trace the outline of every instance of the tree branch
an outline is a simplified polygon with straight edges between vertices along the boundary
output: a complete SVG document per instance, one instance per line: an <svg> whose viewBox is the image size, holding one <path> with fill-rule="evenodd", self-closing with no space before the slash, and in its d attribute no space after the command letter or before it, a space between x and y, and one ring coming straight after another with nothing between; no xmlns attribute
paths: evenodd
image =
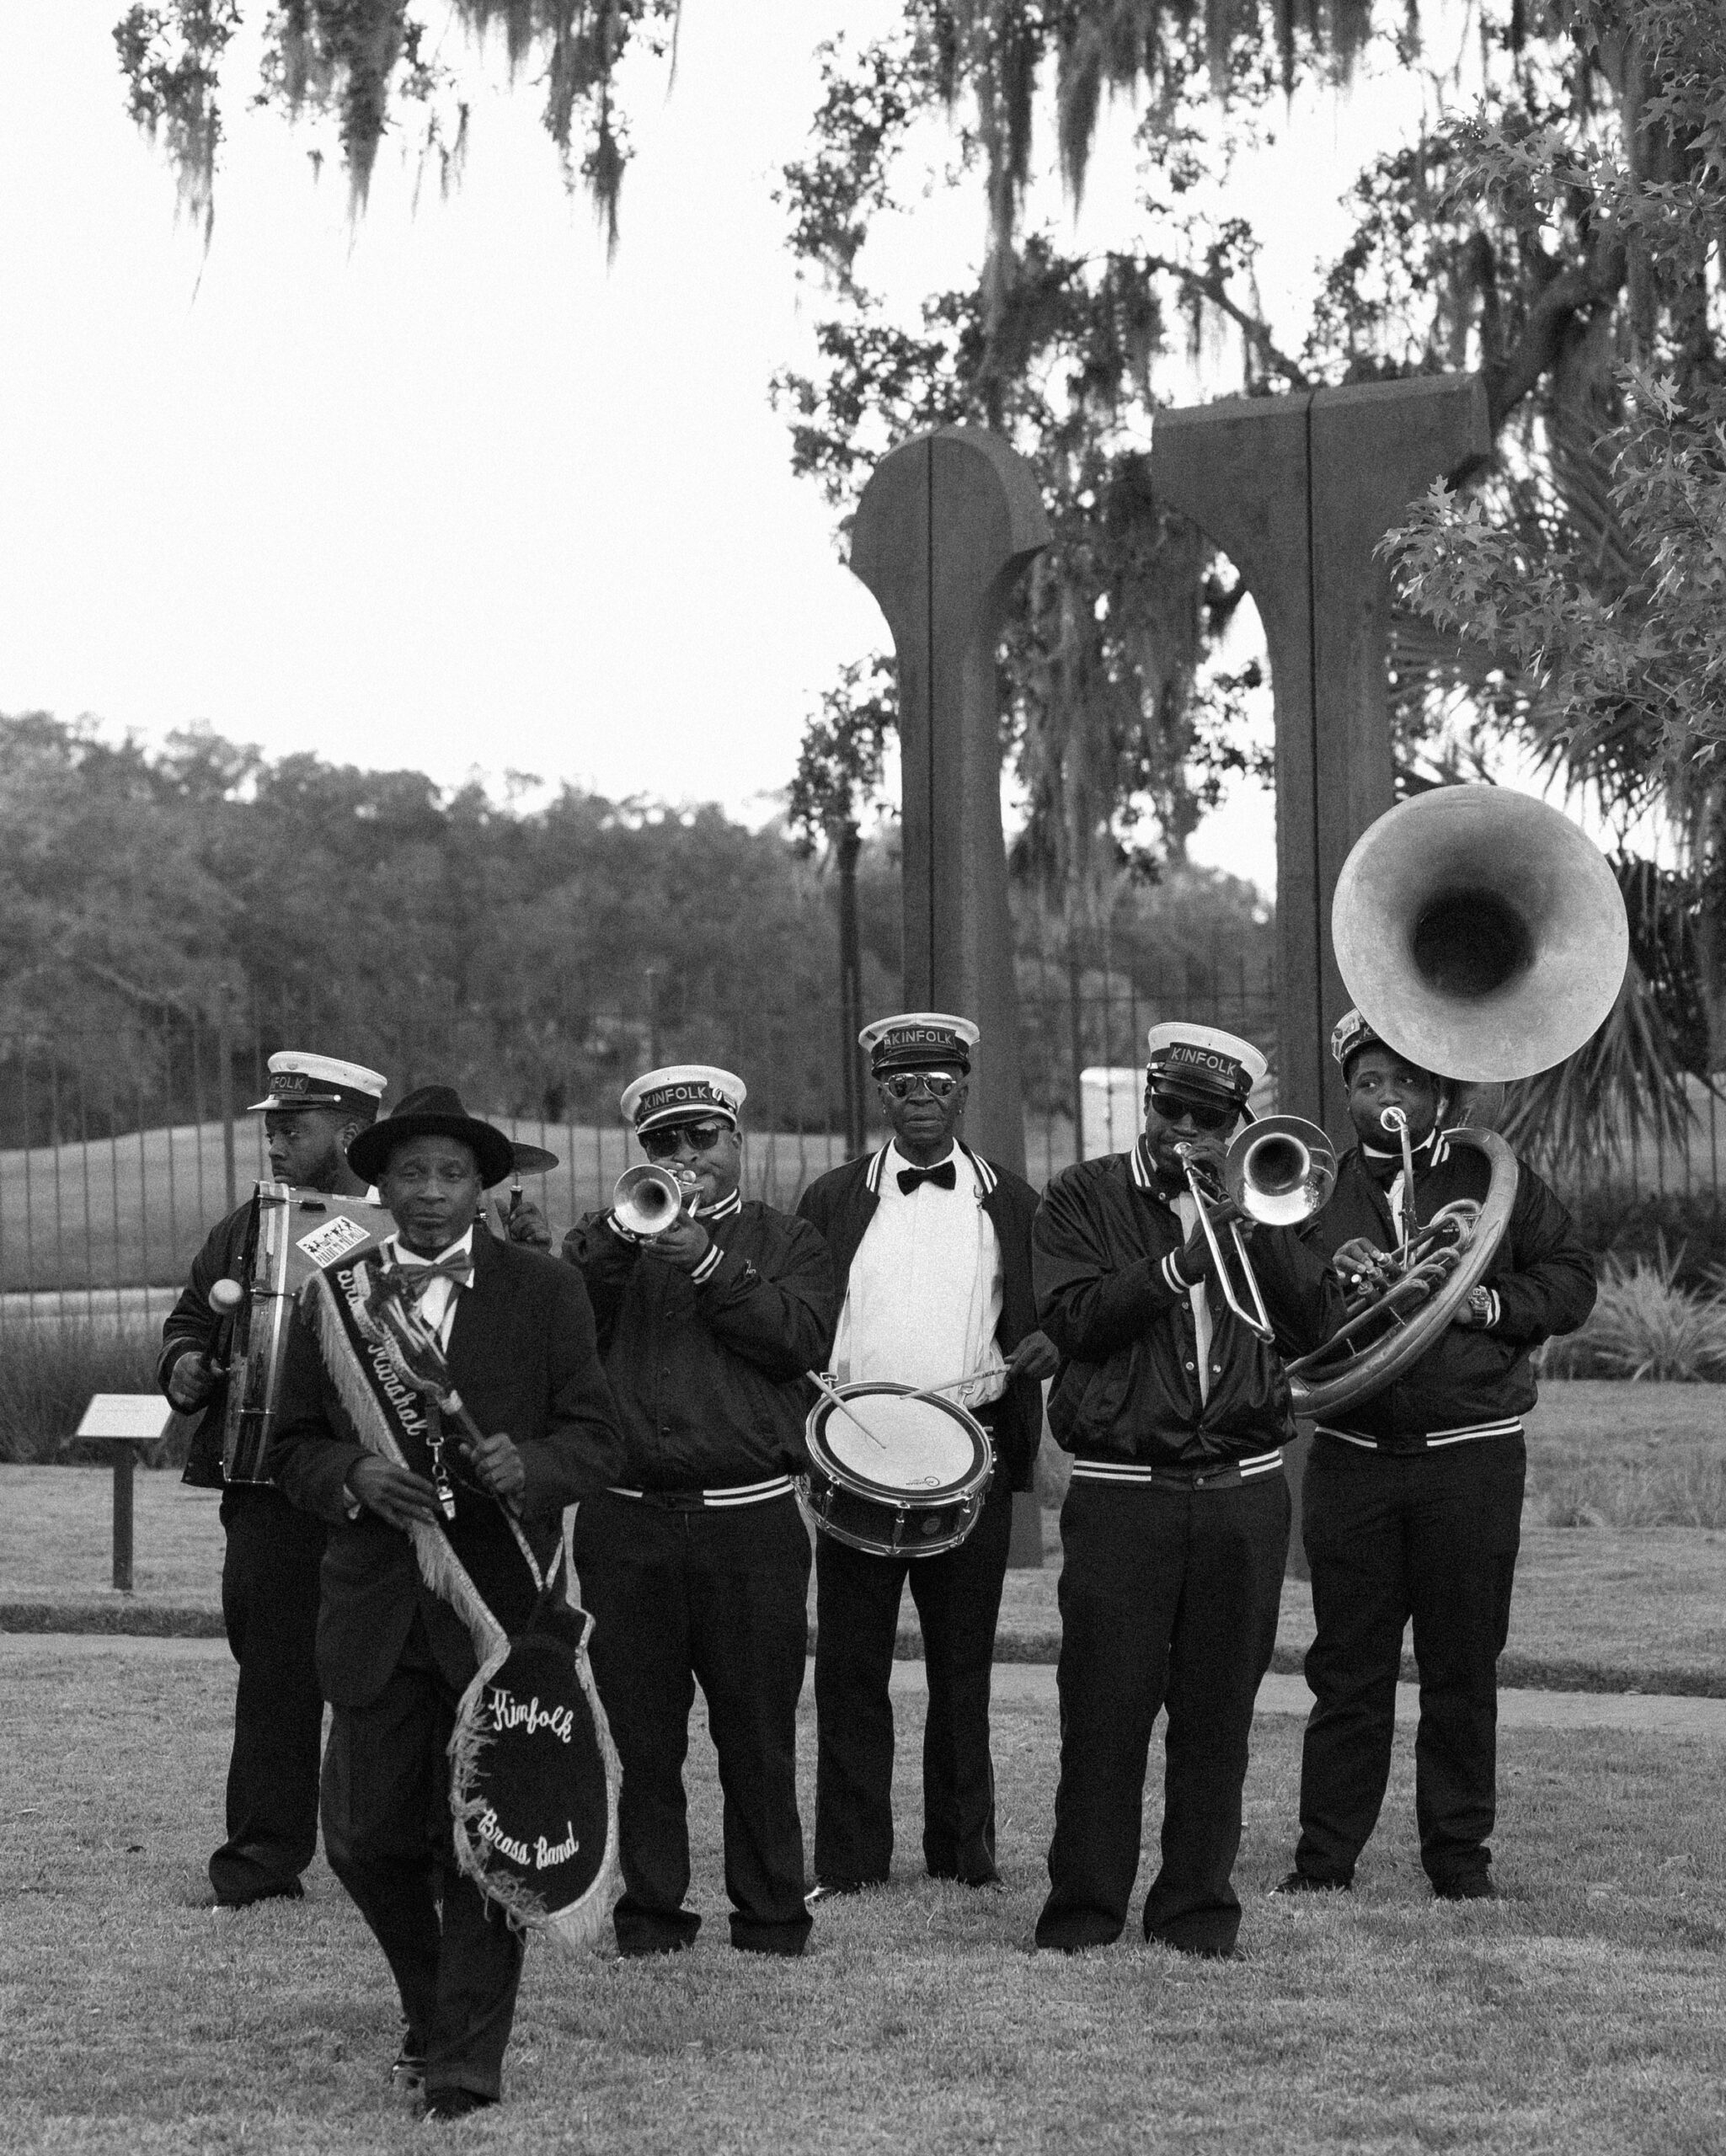
<svg viewBox="0 0 1726 2156"><path fill-rule="evenodd" d="M1316 385L1303 370L1278 348L1267 325L1243 308L1229 296L1221 276L1204 275L1160 255L1143 258L1146 271L1165 273L1201 296L1237 324L1258 351L1266 366L1296 388L1312 388Z"/></svg>

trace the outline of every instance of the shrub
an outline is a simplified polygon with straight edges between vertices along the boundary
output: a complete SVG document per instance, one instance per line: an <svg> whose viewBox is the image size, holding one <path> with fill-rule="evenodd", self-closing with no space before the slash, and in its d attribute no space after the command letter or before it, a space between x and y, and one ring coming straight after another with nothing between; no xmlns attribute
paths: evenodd
<svg viewBox="0 0 1726 2156"><path fill-rule="evenodd" d="M71 1446L67 1444L95 1392L155 1392L154 1365L160 1345L159 1326L70 1319L0 1324L0 1462L18 1463L107 1459L105 1448ZM168 1441L142 1454L149 1465L163 1465L173 1448Z"/></svg>
<svg viewBox="0 0 1726 2156"><path fill-rule="evenodd" d="M1726 1380L1726 1304L1719 1291L1726 1283L1726 1273L1713 1275L1714 1293L1700 1293L1680 1283L1680 1255L1669 1255L1662 1238L1653 1257L1638 1257L1629 1264L1609 1257L1602 1266L1598 1299L1588 1321L1575 1334L1547 1343L1540 1358L1541 1374L1552 1377L1600 1377L1690 1383Z"/></svg>
<svg viewBox="0 0 1726 2156"><path fill-rule="evenodd" d="M1726 1264L1726 1209L1711 1191L1632 1195L1624 1187L1602 1184L1577 1196L1561 1191L1583 1243L1603 1259L1609 1256L1622 1264L1632 1264L1639 1258L1662 1263L1670 1250L1679 1284L1695 1290L1709 1287L1711 1273Z"/></svg>

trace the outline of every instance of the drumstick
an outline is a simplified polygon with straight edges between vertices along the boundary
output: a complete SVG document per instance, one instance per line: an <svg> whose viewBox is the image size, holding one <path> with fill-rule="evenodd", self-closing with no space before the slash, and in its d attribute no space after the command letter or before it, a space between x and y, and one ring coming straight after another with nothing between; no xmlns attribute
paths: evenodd
<svg viewBox="0 0 1726 2156"><path fill-rule="evenodd" d="M934 1398L946 1392L957 1390L978 1380L998 1374L992 1366L981 1366L957 1379L939 1385L919 1388L907 1396L916 1398Z"/></svg>
<svg viewBox="0 0 1726 2156"><path fill-rule="evenodd" d="M821 1375L811 1370L804 1374L827 1401L856 1428L879 1448L884 1448L884 1442L853 1413L842 1397Z"/></svg>

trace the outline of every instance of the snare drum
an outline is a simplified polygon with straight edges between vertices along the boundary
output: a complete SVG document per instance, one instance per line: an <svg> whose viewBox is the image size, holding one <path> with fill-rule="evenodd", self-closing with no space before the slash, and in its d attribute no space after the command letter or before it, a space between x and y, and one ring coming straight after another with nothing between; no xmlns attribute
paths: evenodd
<svg viewBox="0 0 1726 2156"><path fill-rule="evenodd" d="M302 1190L267 1181L256 1186L239 1277L244 1295L234 1319L228 1364L229 1379L223 1434L222 1470L225 1483L265 1482L264 1464L272 1434L293 1302L311 1275L350 1258L393 1233L393 1218L383 1207L348 1196Z"/></svg>
<svg viewBox="0 0 1726 2156"><path fill-rule="evenodd" d="M974 1417L949 1400L916 1394L911 1386L870 1381L837 1388L844 1410L824 1396L806 1419L810 1471L798 1484L799 1502L815 1529L853 1548L879 1556L908 1557L940 1554L962 1544L976 1524L992 1477L994 1461L989 1435Z"/></svg>

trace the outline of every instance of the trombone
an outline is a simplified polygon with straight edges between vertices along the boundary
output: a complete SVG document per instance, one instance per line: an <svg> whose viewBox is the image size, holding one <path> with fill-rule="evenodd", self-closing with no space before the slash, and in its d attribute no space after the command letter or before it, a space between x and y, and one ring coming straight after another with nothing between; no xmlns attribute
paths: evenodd
<svg viewBox="0 0 1726 2156"><path fill-rule="evenodd" d="M1275 1336L1240 1229L1242 1219L1273 1226L1296 1225L1315 1215L1328 1200L1336 1178L1336 1156L1329 1138L1319 1126L1297 1116L1284 1115L1260 1118L1237 1136L1226 1155L1221 1190L1203 1169L1189 1141L1176 1145L1225 1304L1231 1315L1267 1344ZM1227 1227L1248 1309L1233 1282L1218 1231Z"/></svg>

